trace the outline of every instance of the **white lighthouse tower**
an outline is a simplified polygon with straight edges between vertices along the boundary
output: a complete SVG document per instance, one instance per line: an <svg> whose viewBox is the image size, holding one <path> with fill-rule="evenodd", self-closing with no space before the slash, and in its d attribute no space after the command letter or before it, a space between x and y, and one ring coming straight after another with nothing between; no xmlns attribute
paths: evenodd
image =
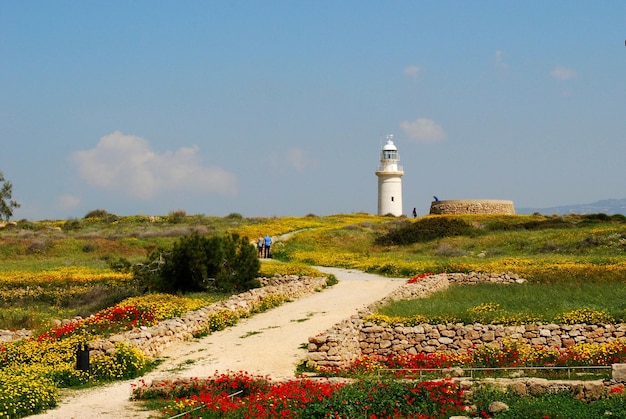
<svg viewBox="0 0 626 419"><path fill-rule="evenodd" d="M387 141L381 150L380 165L375 173L378 178L378 215L384 215L391 214L395 216L400 216L403 214L402 205L402 195L401 178L404 173L402 167L398 164L399 160L399 155L397 149L392 140L393 135L387 135Z"/></svg>

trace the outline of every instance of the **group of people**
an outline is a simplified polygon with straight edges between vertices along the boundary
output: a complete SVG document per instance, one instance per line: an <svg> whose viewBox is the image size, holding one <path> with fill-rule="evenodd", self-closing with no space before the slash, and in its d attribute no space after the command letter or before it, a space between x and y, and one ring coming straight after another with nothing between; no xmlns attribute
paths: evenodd
<svg viewBox="0 0 626 419"><path fill-rule="evenodd" d="M271 252L270 252L272 241L271 237L267 234L264 238L261 234L257 241L258 258L271 258Z"/></svg>

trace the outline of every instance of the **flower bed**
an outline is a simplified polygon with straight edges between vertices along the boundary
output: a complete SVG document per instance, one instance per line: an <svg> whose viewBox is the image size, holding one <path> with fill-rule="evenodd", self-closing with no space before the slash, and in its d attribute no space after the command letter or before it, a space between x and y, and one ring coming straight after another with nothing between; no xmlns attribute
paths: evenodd
<svg viewBox="0 0 626 419"><path fill-rule="evenodd" d="M163 410L163 418L180 414L184 417L205 418L366 418L447 418L464 410L463 390L456 384L449 380L426 382L403 382L392 380L376 380L355 382L301 379L275 383L263 377L251 376L244 372L219 374L205 380L160 382L149 385L142 383L133 391L134 398L143 400L154 399L171 400L169 406ZM191 416L184 416L185 412L189 412Z"/></svg>
<svg viewBox="0 0 626 419"><path fill-rule="evenodd" d="M610 366L617 363L626 363L626 338L603 344L580 344L561 351L555 348L535 347L508 338L499 347L486 345L468 350L464 353L448 353L440 352L381 356L377 355L364 355L343 366L329 367L317 366L313 363L308 364L316 371L328 376L356 377L371 374L379 374L384 370L389 370L396 376L414 375L418 370L446 369L455 367L468 368L552 367L595 366Z"/></svg>
<svg viewBox="0 0 626 419"><path fill-rule="evenodd" d="M516 283L524 280L512 274L455 274L422 274L409 279L407 283L382 300L371 305L351 318L316 336L310 337L307 359L321 366L332 367L344 365L363 355L374 356L413 355L425 353L453 352L462 356L472 349L487 346L485 350L507 346L506 340L514 340L522 347L539 348L546 354L556 358L592 348L611 348L622 345L626 334L626 324L570 324L575 321L595 319L606 320L606 316L598 310L576 310L562 314L563 324L544 324L536 322L521 325L444 323L433 324L427 323L427 318L396 318L373 313L387 301L423 298L438 290L448 288L450 282L473 283L482 281L493 282ZM473 307L480 314L493 308L489 303ZM622 354L613 362L622 362Z"/></svg>
<svg viewBox="0 0 626 419"><path fill-rule="evenodd" d="M201 312L202 325L193 331L199 335L222 329L228 325L236 323L238 319L279 305L290 299L314 292L326 286L326 278L304 278L286 277L266 280L277 284L232 297L228 300L209 305L212 300L198 300L164 294L158 294L129 298L86 319L78 319L51 329L41 334L24 339L0 344L0 417L18 418L40 412L56 405L58 396L56 388L138 377L148 368L150 360L141 346L136 345L135 335L158 339L159 334L145 336L150 327L158 327L174 318L173 323L181 325L181 317L208 307L210 313ZM97 347L97 341L108 343L103 350L90 350L90 372L76 370L76 350L87 342L92 347ZM110 339L111 334L118 336L126 335L128 339ZM188 329L181 338L191 338L192 334ZM166 336L168 340L180 337ZM151 354L157 353L157 348L153 350Z"/></svg>

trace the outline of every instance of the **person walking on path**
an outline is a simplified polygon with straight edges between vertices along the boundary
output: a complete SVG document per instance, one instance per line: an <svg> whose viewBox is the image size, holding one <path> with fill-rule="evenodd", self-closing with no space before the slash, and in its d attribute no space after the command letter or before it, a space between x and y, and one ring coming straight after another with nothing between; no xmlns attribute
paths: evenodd
<svg viewBox="0 0 626 419"><path fill-rule="evenodd" d="M263 258L264 256L264 252L265 240L262 235L260 235L257 241L257 245L258 255L259 258Z"/></svg>
<svg viewBox="0 0 626 419"><path fill-rule="evenodd" d="M417 217L417 213L416 208L414 208L412 214L413 214L413 218L416 218Z"/></svg>
<svg viewBox="0 0 626 419"><path fill-rule="evenodd" d="M270 250L272 242L272 240L270 236L268 235L266 235L264 239L264 257L267 258L271 258L271 254Z"/></svg>

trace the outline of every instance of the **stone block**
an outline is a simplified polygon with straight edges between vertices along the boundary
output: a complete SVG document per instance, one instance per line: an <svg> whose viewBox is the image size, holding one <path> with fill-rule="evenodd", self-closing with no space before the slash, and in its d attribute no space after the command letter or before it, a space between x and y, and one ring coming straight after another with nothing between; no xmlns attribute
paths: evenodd
<svg viewBox="0 0 626 419"><path fill-rule="evenodd" d="M432 338L437 339L441 337L441 335L437 329L433 329L428 333L428 337Z"/></svg>
<svg viewBox="0 0 626 419"><path fill-rule="evenodd" d="M604 396L605 392L604 385L600 382L587 382L583 384L585 393L585 397L588 399L597 400Z"/></svg>
<svg viewBox="0 0 626 419"><path fill-rule="evenodd" d="M383 349L388 348L392 345L391 341L387 340L382 340L379 345L379 347Z"/></svg>
<svg viewBox="0 0 626 419"><path fill-rule="evenodd" d="M531 343L533 346L538 345L545 346L546 344L546 339L542 337L538 338L535 338L531 339Z"/></svg>
<svg viewBox="0 0 626 419"><path fill-rule="evenodd" d="M626 383L626 364L622 363L618 364L613 364L612 367L612 379L618 382Z"/></svg>
<svg viewBox="0 0 626 419"><path fill-rule="evenodd" d="M527 393L527 388L525 383L523 382L518 381L511 383L509 387L514 393L521 396L525 396Z"/></svg>
<svg viewBox="0 0 626 419"><path fill-rule="evenodd" d="M310 360L315 361L323 361L327 360L327 354L324 352L311 352L307 354L307 358Z"/></svg>

